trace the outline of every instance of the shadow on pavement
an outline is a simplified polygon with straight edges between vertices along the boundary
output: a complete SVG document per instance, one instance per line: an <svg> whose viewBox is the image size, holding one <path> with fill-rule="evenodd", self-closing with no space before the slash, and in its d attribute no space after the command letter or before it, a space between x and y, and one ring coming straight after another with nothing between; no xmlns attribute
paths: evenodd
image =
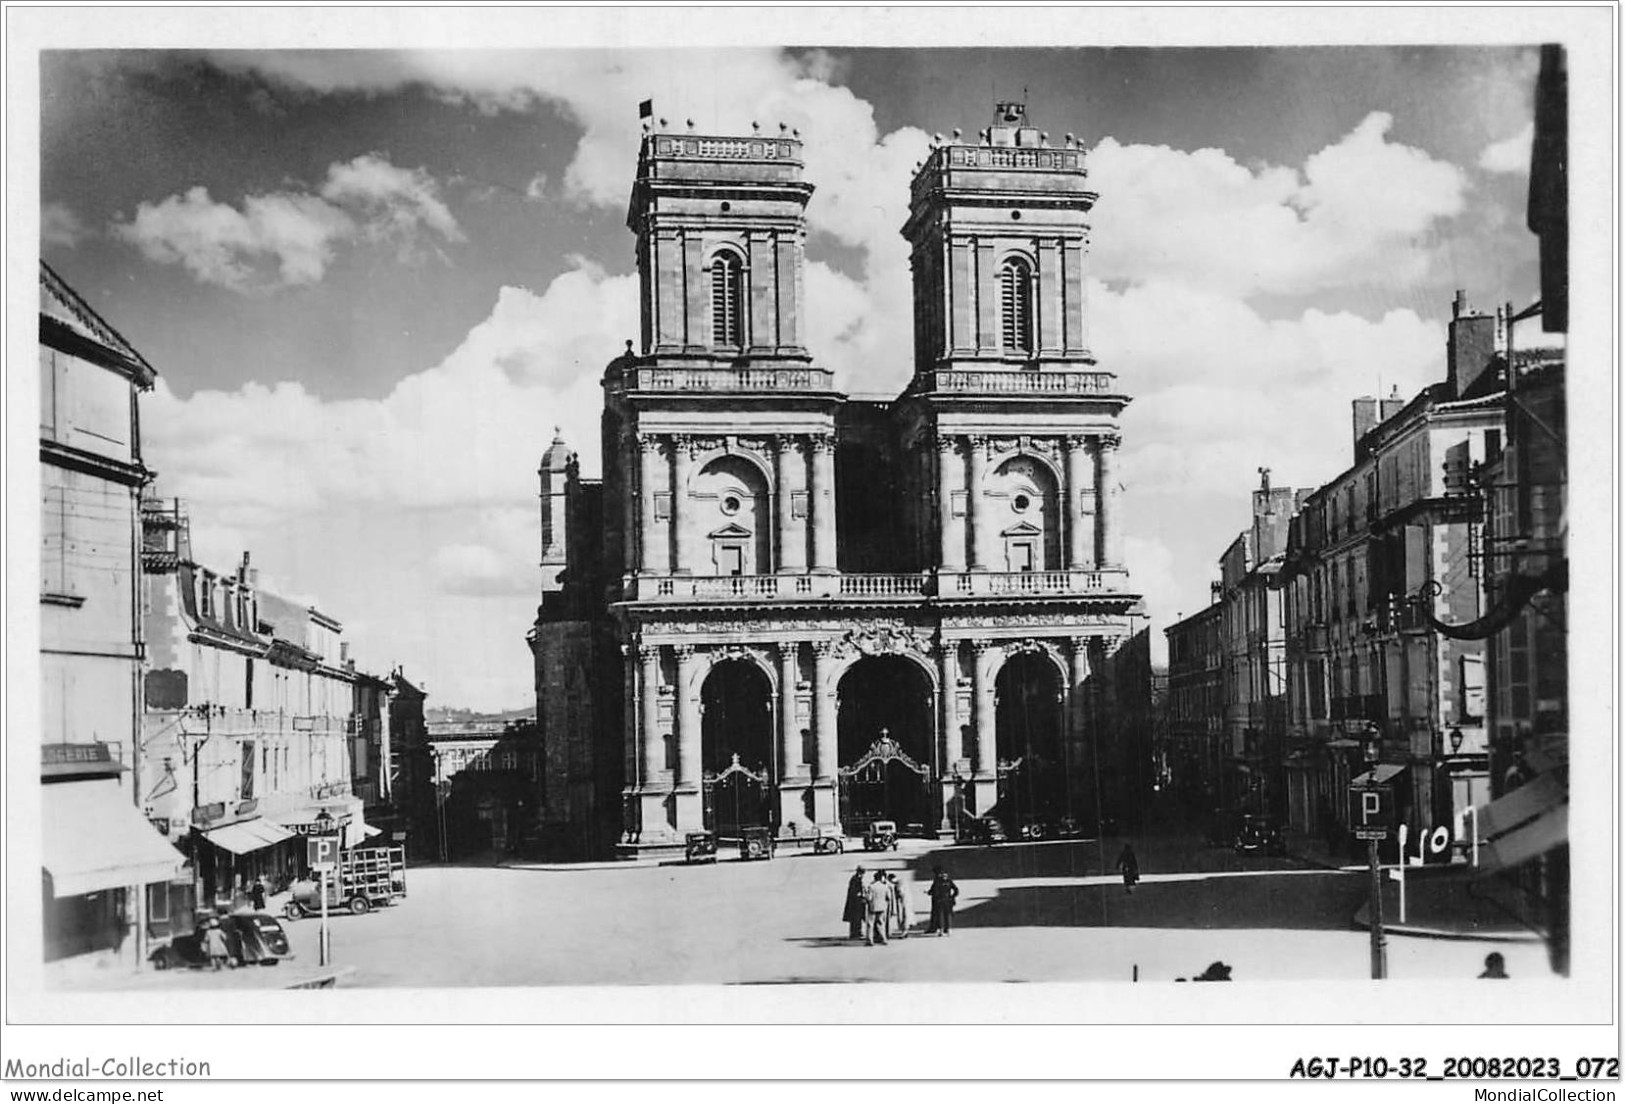
<svg viewBox="0 0 1625 1104"><path fill-rule="evenodd" d="M855 940L842 936L819 936L815 937L788 937L782 942L798 944L811 948L850 947L858 947L863 945L861 940Z"/></svg>
<svg viewBox="0 0 1625 1104"><path fill-rule="evenodd" d="M1195 929L1352 930L1352 916L1366 896L1365 880L1357 876L1329 872L1288 877L1235 877L1142 883L1133 894L1126 894L1120 885L1062 885L1001 888L992 899L963 906L954 912L955 928L1040 927L1048 926Z"/></svg>

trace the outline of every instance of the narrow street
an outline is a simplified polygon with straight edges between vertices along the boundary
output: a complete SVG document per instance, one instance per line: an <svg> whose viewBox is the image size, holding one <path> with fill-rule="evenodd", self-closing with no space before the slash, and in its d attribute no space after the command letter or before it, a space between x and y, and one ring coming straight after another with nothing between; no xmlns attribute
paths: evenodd
<svg viewBox="0 0 1625 1104"><path fill-rule="evenodd" d="M1169 838L1138 841L1144 880L1131 896L1100 864L1112 861L1121 842L1055 842L966 849L914 844L884 855L817 856L783 852L772 862L681 865L535 869L489 866L436 866L411 869L407 900L366 916L335 915L331 921L335 965L355 968L345 987L525 986L620 984L764 984L881 981L1132 981L1165 981L1192 976L1217 958L1233 966L1235 980L1358 979L1369 977L1368 934L1350 923L1367 892L1363 874L1319 869L1291 859L1252 857ZM951 938L912 936L875 949L848 942L840 917L846 883L856 865L897 870L910 887L918 932L923 928L931 866L940 861L962 890ZM1390 978L1475 978L1489 949L1503 952L1513 978L1550 976L1540 944L1389 936ZM308 919L286 924L301 962L315 961L318 923Z"/></svg>

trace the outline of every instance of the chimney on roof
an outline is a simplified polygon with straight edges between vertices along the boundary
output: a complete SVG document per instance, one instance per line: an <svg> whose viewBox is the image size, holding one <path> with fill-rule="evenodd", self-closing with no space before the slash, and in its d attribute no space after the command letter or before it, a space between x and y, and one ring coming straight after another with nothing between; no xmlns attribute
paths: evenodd
<svg viewBox="0 0 1625 1104"><path fill-rule="evenodd" d="M1465 397L1486 372L1492 371L1496 358L1496 321L1494 317L1472 311L1468 308L1464 292L1457 291L1447 335L1447 359L1448 377L1455 399Z"/></svg>
<svg viewBox="0 0 1625 1104"><path fill-rule="evenodd" d="M1391 389L1390 395L1381 401L1380 420L1385 422L1399 413L1405 407L1405 401L1400 395L1396 384Z"/></svg>
<svg viewBox="0 0 1625 1104"><path fill-rule="evenodd" d="M1352 401L1352 423L1353 439L1357 450L1360 440L1378 424L1378 400L1371 396L1362 396Z"/></svg>

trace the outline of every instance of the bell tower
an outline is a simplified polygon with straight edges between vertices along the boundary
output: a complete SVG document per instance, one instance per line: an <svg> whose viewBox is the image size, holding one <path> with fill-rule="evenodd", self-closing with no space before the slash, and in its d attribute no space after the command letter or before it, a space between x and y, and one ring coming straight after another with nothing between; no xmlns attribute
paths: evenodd
<svg viewBox="0 0 1625 1104"><path fill-rule="evenodd" d="M805 345L803 312L805 209L814 187L804 181L800 135L780 125L778 134L765 135L755 126L750 137L717 137L667 132L663 118L658 129L647 123L626 222L634 234L640 275L642 356L648 361L671 366L771 366L811 361Z"/></svg>
<svg viewBox="0 0 1625 1104"><path fill-rule="evenodd" d="M1092 368L1095 362L1089 349L1085 295L1085 264L1090 228L1086 219L1098 195L1088 188L1084 148L1069 133L1059 146L1051 146L1048 135L1028 125L1024 103L999 103L991 126L981 131L975 144L963 141L957 128L948 142L939 136L912 183L910 215L902 231L912 246L915 301L915 391L965 381L935 378L942 372L1062 371Z"/></svg>

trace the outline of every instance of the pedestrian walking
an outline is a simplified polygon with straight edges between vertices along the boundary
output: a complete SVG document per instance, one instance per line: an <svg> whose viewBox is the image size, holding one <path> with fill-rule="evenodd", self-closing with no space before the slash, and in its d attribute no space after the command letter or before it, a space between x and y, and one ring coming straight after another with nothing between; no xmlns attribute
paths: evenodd
<svg viewBox="0 0 1625 1104"><path fill-rule="evenodd" d="M218 971L229 962L229 949L225 935L218 919L211 918L207 923L203 938L203 949L213 970Z"/></svg>
<svg viewBox="0 0 1625 1104"><path fill-rule="evenodd" d="M859 865L848 883L845 904L842 919L849 924L849 938L855 940L864 937L867 918L865 894L865 868Z"/></svg>
<svg viewBox="0 0 1625 1104"><path fill-rule="evenodd" d="M262 879L256 877L249 891L251 905L255 912L264 912L266 905L266 887Z"/></svg>
<svg viewBox="0 0 1625 1104"><path fill-rule="evenodd" d="M888 873L887 878L892 894L891 924L893 933L899 938L907 938L912 916L912 908L905 885L894 873Z"/></svg>
<svg viewBox="0 0 1625 1104"><path fill-rule="evenodd" d="M1116 868L1122 875L1126 893L1131 894L1134 886L1140 878L1137 858L1130 844L1125 843L1116 863Z"/></svg>
<svg viewBox="0 0 1625 1104"><path fill-rule="evenodd" d="M891 887L884 871L876 871L871 881L865 884L864 893L867 915L865 934L865 945L871 946L877 942L883 945L888 942L887 928L892 905Z"/></svg>
<svg viewBox="0 0 1625 1104"><path fill-rule="evenodd" d="M1478 978L1503 979L1508 979L1509 975L1505 972L1505 964L1503 955L1498 952L1492 952L1485 957L1485 968Z"/></svg>
<svg viewBox="0 0 1625 1104"><path fill-rule="evenodd" d="M933 866L933 880L927 892L931 902L930 919L927 933L942 936L949 934L951 930L952 914L958 894L958 887L941 866Z"/></svg>

